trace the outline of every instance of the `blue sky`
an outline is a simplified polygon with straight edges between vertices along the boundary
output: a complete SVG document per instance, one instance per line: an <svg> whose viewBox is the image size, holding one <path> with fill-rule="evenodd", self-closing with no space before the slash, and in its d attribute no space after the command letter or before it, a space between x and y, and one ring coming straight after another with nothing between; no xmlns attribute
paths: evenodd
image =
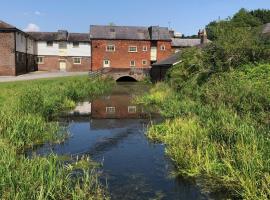
<svg viewBox="0 0 270 200"><path fill-rule="evenodd" d="M153 25L168 26L186 35L196 34L198 29L202 28L211 21L221 18L225 18L232 15L241 8L254 9L261 8L270 9L270 0L132 0L75 0L11 0L1 0L0 6L1 8L0 19L9 23L21 29L25 29L27 27L31 29L43 31L55 31L59 29L66 29L73 32L88 32L90 24L108 25L111 21L117 25L139 25L146 26Z"/></svg>

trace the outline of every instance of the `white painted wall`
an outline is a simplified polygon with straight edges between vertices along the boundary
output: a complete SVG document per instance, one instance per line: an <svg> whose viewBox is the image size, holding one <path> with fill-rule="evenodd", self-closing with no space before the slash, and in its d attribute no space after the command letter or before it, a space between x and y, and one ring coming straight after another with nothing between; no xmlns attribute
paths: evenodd
<svg viewBox="0 0 270 200"><path fill-rule="evenodd" d="M19 32L16 32L16 51L24 53L26 53L26 36L23 34Z"/></svg>
<svg viewBox="0 0 270 200"><path fill-rule="evenodd" d="M79 47L75 48L73 48L73 43L68 43L67 48L67 56L91 56L91 49L90 42L84 42L86 43L80 42L79 45Z"/></svg>
<svg viewBox="0 0 270 200"><path fill-rule="evenodd" d="M54 42L52 47L47 47L47 43L42 41L38 41L37 44L37 54L47 56L45 55L66 56L79 56L77 57L83 56L81 57L87 56L91 56L91 49L89 41L84 43L82 42L79 43L79 47L75 48L73 48L73 43L71 42L67 43L67 49L59 49L58 46L58 42Z"/></svg>
<svg viewBox="0 0 270 200"><path fill-rule="evenodd" d="M47 47L47 42L42 41L38 41L37 44L37 55L58 55L59 53L58 47L58 43L54 42L52 47Z"/></svg>
<svg viewBox="0 0 270 200"><path fill-rule="evenodd" d="M35 41L29 38L27 40L27 53L29 54L36 55L36 46Z"/></svg>

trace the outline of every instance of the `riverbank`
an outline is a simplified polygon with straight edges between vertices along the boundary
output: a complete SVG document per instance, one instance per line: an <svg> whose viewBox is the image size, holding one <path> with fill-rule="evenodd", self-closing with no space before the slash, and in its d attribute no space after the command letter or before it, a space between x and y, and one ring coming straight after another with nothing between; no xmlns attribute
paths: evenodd
<svg viewBox="0 0 270 200"><path fill-rule="evenodd" d="M166 151L176 165L178 174L191 177L202 178L204 183L205 190L211 191L226 190L232 198L255 199L267 199L270 195L269 187L270 181L270 161L269 157L270 147L269 138L270 128L269 124L270 118L269 108L270 102L270 64L262 64L260 65L247 65L240 68L229 71L211 74L206 74L203 70L196 73L191 73L189 77L184 72L183 66L176 67L170 72L171 78L165 83L159 83L152 89L150 93L136 100L148 107L153 106L160 111L163 116L167 118L166 122L158 125L151 126L147 134L150 139L166 143Z"/></svg>
<svg viewBox="0 0 270 200"><path fill-rule="evenodd" d="M113 84L110 80L98 80L90 81L87 76L80 76L76 77L70 77L50 79L4 83L0 84L0 154L0 174L2 174L0 181L0 195L1 199L100 199L106 199L103 189L98 182L97 176L95 172L94 166L85 167L84 162L90 158L79 159L76 163L71 162L65 165L61 162L62 158L55 155L50 155L46 157L41 157L35 156L30 159L21 154L24 149L32 147L37 144L42 144L46 142L53 142L60 143L67 136L65 131L60 131L60 127L58 123L53 120L60 112L74 108L77 102L85 98L90 98L107 92Z"/></svg>

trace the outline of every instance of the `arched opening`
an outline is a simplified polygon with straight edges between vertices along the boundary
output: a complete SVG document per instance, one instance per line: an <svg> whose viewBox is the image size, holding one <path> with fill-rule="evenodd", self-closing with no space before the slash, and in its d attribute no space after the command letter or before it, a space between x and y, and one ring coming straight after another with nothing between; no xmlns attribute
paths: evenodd
<svg viewBox="0 0 270 200"><path fill-rule="evenodd" d="M115 81L120 82L136 82L138 81L134 78L129 76L123 76L119 78Z"/></svg>

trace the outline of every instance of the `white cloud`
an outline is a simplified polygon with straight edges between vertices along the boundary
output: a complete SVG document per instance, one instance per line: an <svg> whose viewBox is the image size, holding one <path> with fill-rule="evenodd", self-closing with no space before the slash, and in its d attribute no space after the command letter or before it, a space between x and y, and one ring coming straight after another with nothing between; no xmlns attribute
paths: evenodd
<svg viewBox="0 0 270 200"><path fill-rule="evenodd" d="M35 11L34 14L40 16L41 14L41 12L39 11Z"/></svg>
<svg viewBox="0 0 270 200"><path fill-rule="evenodd" d="M24 30L24 31L29 32L36 32L40 31L40 27L35 24L31 23L29 23L25 29Z"/></svg>

